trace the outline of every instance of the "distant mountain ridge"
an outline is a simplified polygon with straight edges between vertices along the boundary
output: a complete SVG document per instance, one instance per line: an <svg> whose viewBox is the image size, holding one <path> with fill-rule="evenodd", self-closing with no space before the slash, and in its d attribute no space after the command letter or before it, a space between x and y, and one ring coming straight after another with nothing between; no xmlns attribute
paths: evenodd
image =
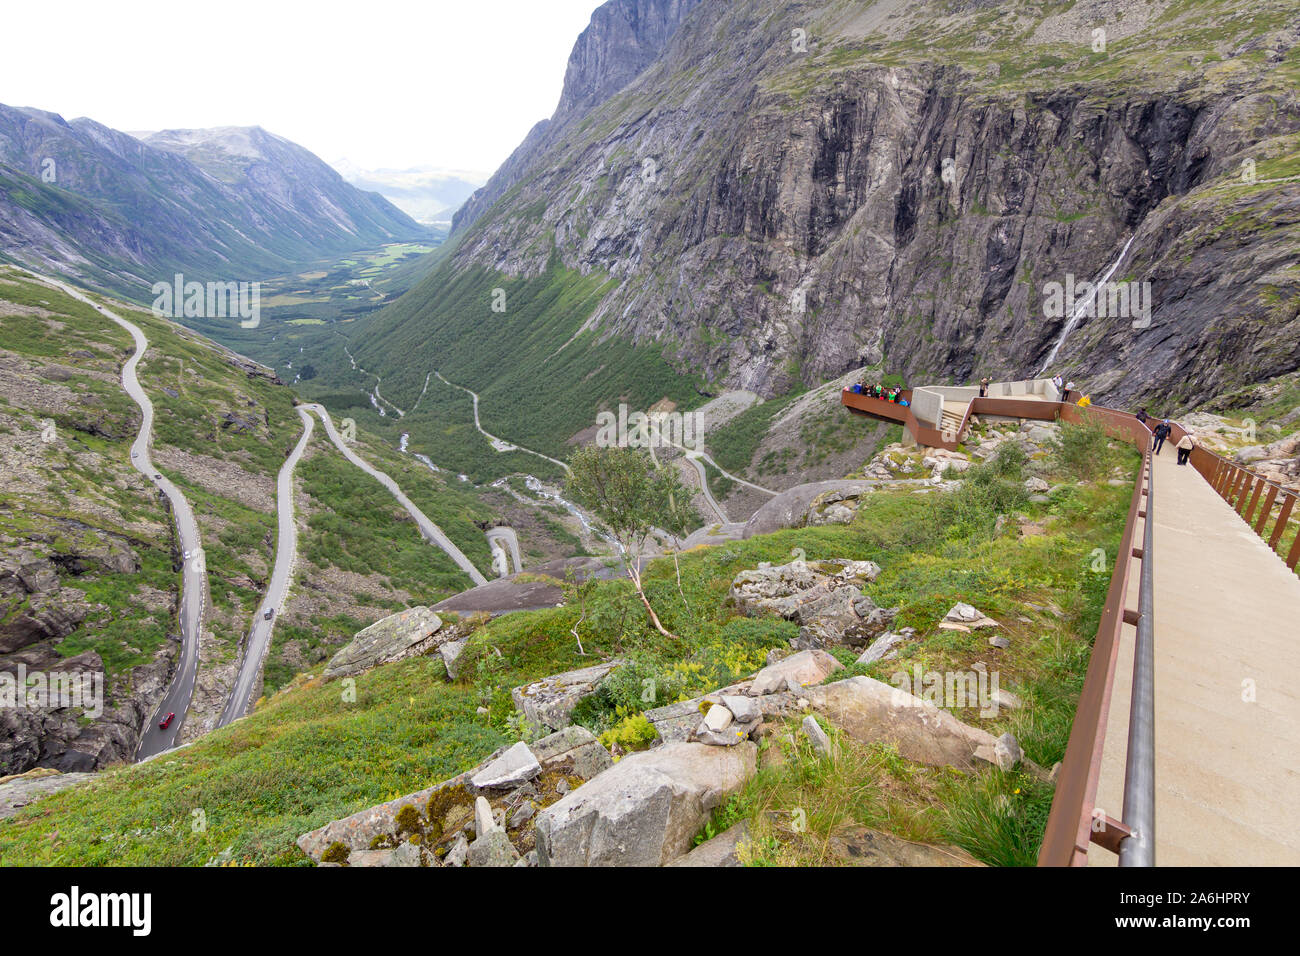
<svg viewBox="0 0 1300 956"><path fill-rule="evenodd" d="M427 166L398 169L366 169L344 159L331 164L350 183L360 189L379 193L418 222L425 224L449 225L455 212L489 177L485 174Z"/></svg>
<svg viewBox="0 0 1300 956"><path fill-rule="evenodd" d="M0 105L0 254L41 269L48 269L140 299L153 283L180 272L199 280L246 281L282 273L304 262L385 243L426 238L428 231L379 195L359 190L308 150L258 127L160 131L137 137L84 118L68 121L54 113Z"/></svg>

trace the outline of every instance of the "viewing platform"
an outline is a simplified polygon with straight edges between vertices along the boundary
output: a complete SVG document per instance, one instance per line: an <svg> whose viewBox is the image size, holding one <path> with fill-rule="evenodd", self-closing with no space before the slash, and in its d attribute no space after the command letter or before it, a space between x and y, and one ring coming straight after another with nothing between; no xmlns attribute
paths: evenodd
<svg viewBox="0 0 1300 956"><path fill-rule="evenodd" d="M1300 496L1198 445L1185 466L1176 464L1176 444L1188 433L1176 422L1161 455L1153 454L1150 428L1125 411L1064 402L1050 380L990 384L986 398L974 387L927 386L903 391L907 406L844 389L841 403L854 413L902 425L918 445L955 450L975 416L1096 423L1144 455L1076 711L1039 857L1039 865L1300 865L1300 642L1295 638L1300 614Z"/></svg>

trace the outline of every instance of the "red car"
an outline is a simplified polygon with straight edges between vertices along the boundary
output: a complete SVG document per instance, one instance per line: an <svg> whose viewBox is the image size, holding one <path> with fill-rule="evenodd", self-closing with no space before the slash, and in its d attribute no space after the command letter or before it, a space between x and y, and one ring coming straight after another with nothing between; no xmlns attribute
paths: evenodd
<svg viewBox="0 0 1300 956"><path fill-rule="evenodd" d="M159 728L164 730L167 729L175 717L175 713L173 712L167 715L159 724Z"/></svg>

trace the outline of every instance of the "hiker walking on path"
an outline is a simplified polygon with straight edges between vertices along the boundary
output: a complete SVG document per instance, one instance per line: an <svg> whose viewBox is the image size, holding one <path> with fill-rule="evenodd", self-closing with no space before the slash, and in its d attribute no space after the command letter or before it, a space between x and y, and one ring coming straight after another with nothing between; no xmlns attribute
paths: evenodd
<svg viewBox="0 0 1300 956"><path fill-rule="evenodd" d="M1154 446L1153 448L1154 454L1159 455L1161 449L1166 439L1172 431L1172 428L1169 420L1165 419L1158 424L1154 430Z"/></svg>
<svg viewBox="0 0 1300 956"><path fill-rule="evenodd" d="M1145 425L1147 423L1149 416L1145 408L1141 408L1135 416L1137 421Z"/></svg>
<svg viewBox="0 0 1300 956"><path fill-rule="evenodd" d="M1069 381L1065 386L1062 396L1062 402L1068 402L1071 392L1075 390L1075 384L1073 381Z"/></svg>
<svg viewBox="0 0 1300 956"><path fill-rule="evenodd" d="M1177 465L1184 465L1188 463L1191 453L1195 446L1195 443L1190 433L1185 433L1183 437L1176 446L1178 454L1177 461Z"/></svg>
<svg viewBox="0 0 1300 956"><path fill-rule="evenodd" d="M986 376L980 380L979 387L979 398L987 397L987 390L991 382L990 378Z"/></svg>

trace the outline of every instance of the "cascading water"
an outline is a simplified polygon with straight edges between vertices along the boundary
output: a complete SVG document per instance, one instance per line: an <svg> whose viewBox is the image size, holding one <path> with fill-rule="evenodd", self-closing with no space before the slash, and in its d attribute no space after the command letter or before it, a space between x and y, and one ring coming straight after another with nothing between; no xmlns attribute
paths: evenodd
<svg viewBox="0 0 1300 956"><path fill-rule="evenodd" d="M1103 286L1108 283L1120 266L1136 236L1136 232L1125 244L1116 259L1092 285L1092 293L1072 309L1062 329L1061 333L1046 359L1036 374L1041 377L1054 361L1068 337L1078 325L1083 314L1095 300Z"/></svg>

